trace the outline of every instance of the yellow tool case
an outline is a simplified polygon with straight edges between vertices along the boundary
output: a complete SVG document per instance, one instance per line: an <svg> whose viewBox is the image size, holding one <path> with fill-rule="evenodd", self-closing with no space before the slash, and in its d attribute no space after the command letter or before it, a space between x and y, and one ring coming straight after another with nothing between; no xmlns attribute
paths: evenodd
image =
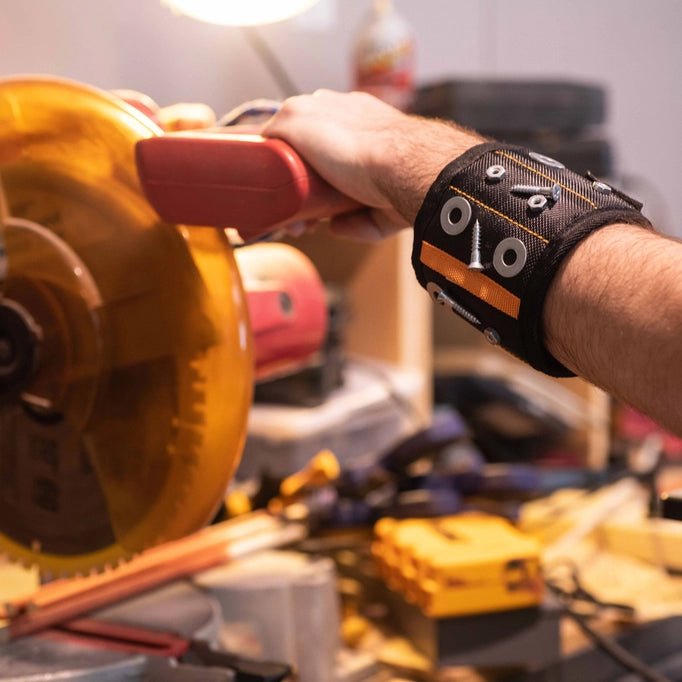
<svg viewBox="0 0 682 682"><path fill-rule="evenodd" d="M540 547L536 541L524 535L504 519L487 515L470 513L438 518L397 520L388 518L380 520L375 527L375 541L371 548L380 573L390 589L400 593L409 602L417 606L426 616L439 618L531 607L541 603L543 588L540 565Z"/></svg>

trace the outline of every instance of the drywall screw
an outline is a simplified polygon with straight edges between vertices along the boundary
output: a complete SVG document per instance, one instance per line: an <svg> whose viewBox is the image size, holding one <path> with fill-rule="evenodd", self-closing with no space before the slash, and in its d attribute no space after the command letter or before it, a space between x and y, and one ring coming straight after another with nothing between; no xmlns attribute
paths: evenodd
<svg viewBox="0 0 682 682"><path fill-rule="evenodd" d="M561 195L561 186L557 183L552 184L554 185L544 187L527 185L515 185L511 187L511 192L528 196L533 195L540 195L551 198L553 202L558 201Z"/></svg>
<svg viewBox="0 0 682 682"><path fill-rule="evenodd" d="M489 166L486 170L486 178L492 182L499 182L503 178L506 173L506 169L500 165L496 164Z"/></svg>
<svg viewBox="0 0 682 682"><path fill-rule="evenodd" d="M530 209L534 212L542 212L547 206L548 202L546 197L539 194L537 194L530 197L527 202Z"/></svg>
<svg viewBox="0 0 682 682"><path fill-rule="evenodd" d="M481 322L474 314L455 301L444 292L441 287L430 281L427 285L427 290L434 300L441 305L449 307L454 312L475 326L481 326Z"/></svg>
<svg viewBox="0 0 682 682"><path fill-rule="evenodd" d="M473 226L472 237L472 242L470 262L467 269L478 271L484 270L484 267L480 260L480 247L481 227L477 218Z"/></svg>
<svg viewBox="0 0 682 682"><path fill-rule="evenodd" d="M442 292L441 293L445 300L441 303L447 304L451 309L454 312L475 326L480 326L480 320L468 310ZM437 299L441 302L441 296Z"/></svg>

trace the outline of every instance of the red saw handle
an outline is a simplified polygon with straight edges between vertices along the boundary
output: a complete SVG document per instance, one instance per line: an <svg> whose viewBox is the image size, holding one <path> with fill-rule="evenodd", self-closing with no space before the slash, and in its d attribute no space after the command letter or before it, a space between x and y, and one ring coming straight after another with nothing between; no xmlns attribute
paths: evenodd
<svg viewBox="0 0 682 682"><path fill-rule="evenodd" d="M212 130L176 133L140 140L136 146L136 158L139 175L147 198L163 220L174 223L236 227L245 239L256 237L280 223L327 217L357 208L357 203L334 189L317 175L288 144L281 140Z"/></svg>

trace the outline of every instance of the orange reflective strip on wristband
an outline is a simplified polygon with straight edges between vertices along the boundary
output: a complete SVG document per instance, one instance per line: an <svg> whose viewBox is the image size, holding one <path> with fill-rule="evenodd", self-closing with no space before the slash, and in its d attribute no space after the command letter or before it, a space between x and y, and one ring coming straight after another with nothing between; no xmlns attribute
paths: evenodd
<svg viewBox="0 0 682 682"><path fill-rule="evenodd" d="M439 273L449 281L470 293L494 308L514 319L518 319L520 299L482 273L468 269L465 264L428 242L422 242L420 256L421 262L431 269Z"/></svg>

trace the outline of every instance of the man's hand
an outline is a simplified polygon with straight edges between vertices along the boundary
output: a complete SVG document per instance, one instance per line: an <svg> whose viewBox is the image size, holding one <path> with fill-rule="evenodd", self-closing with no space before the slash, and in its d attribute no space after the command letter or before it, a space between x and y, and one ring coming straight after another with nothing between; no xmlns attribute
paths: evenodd
<svg viewBox="0 0 682 682"><path fill-rule="evenodd" d="M294 97L285 101L281 109L266 125L262 132L263 136L283 138L332 186L367 207L332 217L331 228L335 233L352 238L373 239L384 237L412 224L428 188L446 164L482 140L479 136L447 123L409 116L365 93L341 93L321 89L314 94Z"/></svg>

